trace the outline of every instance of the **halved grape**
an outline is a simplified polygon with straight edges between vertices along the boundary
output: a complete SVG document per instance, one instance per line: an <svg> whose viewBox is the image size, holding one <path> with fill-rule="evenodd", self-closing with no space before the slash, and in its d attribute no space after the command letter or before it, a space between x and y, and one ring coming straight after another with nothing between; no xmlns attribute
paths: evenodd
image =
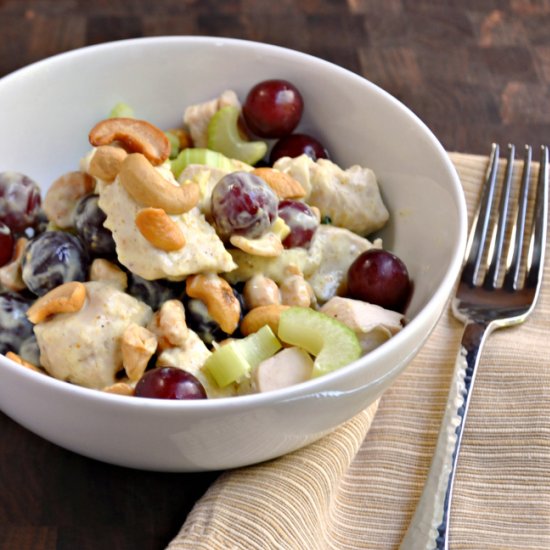
<svg viewBox="0 0 550 550"><path fill-rule="evenodd" d="M250 91L243 106L243 115L248 126L257 136L268 138L278 138L291 133L299 123L303 112L303 99L298 89L291 83L285 80L277 79L271 79L256 84Z"/></svg>
<svg viewBox="0 0 550 550"><path fill-rule="evenodd" d="M221 153L230 158L236 159L251 165L255 164L264 157L267 151L267 144L262 141L248 141L243 139L239 134L238 123L240 112L237 107L229 105L217 111L211 119L208 126L208 148Z"/></svg>
<svg viewBox="0 0 550 550"><path fill-rule="evenodd" d="M290 229L289 235L282 241L285 248L304 247L308 247L312 239L319 224L317 218L309 206L304 202L288 199L280 201L278 208L278 214L285 222Z"/></svg>
<svg viewBox="0 0 550 550"><path fill-rule="evenodd" d="M305 154L315 161L320 158L330 158L327 149L316 139L310 135L297 133L282 137L273 147L270 153L270 163L274 164L279 158L286 157L294 158Z"/></svg>
<svg viewBox="0 0 550 550"><path fill-rule="evenodd" d="M41 200L40 189L37 183L25 175L17 172L0 172L0 221L10 227L13 233L19 233L23 231L28 227L33 227L37 224L40 212Z"/></svg>
<svg viewBox="0 0 550 550"><path fill-rule="evenodd" d="M223 238L228 238L234 234L254 238L260 237L268 231L277 217L278 198L264 180L248 172L239 171L228 174L219 180L212 192L211 205L212 215L218 234Z"/></svg>
<svg viewBox="0 0 550 550"><path fill-rule="evenodd" d="M347 276L347 295L352 298L357 299L399 312L403 312L410 296L411 290L411 284L406 266L400 258L385 250L372 248L364 252L356 258L349 268Z"/></svg>
<svg viewBox="0 0 550 550"><path fill-rule="evenodd" d="M39 296L46 294L50 290L64 283L72 281L85 281L88 271L89 257L84 245L78 237L63 231L48 231L31 239L25 249L22 259L22 277L29 290Z"/></svg>

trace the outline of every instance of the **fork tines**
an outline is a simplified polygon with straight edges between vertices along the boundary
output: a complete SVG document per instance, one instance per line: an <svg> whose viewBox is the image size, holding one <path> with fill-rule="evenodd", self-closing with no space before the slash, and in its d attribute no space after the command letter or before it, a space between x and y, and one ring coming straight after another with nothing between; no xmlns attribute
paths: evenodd
<svg viewBox="0 0 550 550"><path fill-rule="evenodd" d="M499 146L493 143L491 152L485 185L483 189L478 212L474 220L470 234L467 257L461 276L461 282L473 287L481 280L481 286L488 290L499 288L510 291L517 289L521 273L525 273L524 280L519 284L519 288L535 288L542 275L544 260L544 244L546 240L548 170L548 147L541 146L539 174L536 189L531 191L532 150L530 146L525 146L522 175L518 193L513 193L515 148L512 144L508 145L508 155L497 208L495 194L499 192L497 184L499 169ZM531 231L528 243L524 243L524 236L530 224ZM509 214L511 200L516 198L513 215ZM525 255L525 265L522 270L522 259ZM503 263L503 253L506 244L506 252ZM486 259L485 264L481 265L482 259ZM535 205L530 209L530 204Z"/></svg>

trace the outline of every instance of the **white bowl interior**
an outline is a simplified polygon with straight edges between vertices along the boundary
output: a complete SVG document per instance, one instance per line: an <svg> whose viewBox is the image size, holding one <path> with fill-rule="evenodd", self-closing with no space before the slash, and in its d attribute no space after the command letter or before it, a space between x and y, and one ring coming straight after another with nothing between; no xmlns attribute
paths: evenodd
<svg viewBox="0 0 550 550"><path fill-rule="evenodd" d="M387 247L405 260L416 288L407 315L413 320L405 330L372 354L334 374L270 396L264 395L235 399L259 409L292 398L304 398L302 413L316 411L313 397L330 390L342 391L337 418L343 420L371 402L412 357L429 333L444 306L460 264L465 241L466 210L458 179L443 149L426 127L395 99L361 77L316 58L280 48L236 40L195 37L166 37L125 41L81 49L32 65L0 80L0 106L2 113L0 128L0 169L24 172L46 189L61 173L77 169L79 160L89 149L87 132L121 100L132 106L138 116L166 129L180 125L185 106L217 96L225 89L234 89L243 100L249 87L266 78L285 78L296 84L305 98L305 114L299 129L316 135L331 152L332 159L344 168L356 163L374 169L393 219L381 234ZM172 458L164 461L158 456L133 463L120 448L115 454L88 448L82 443L71 443L78 436L58 438L58 443L81 452L120 464L158 469L200 469L183 459ZM0 404L6 413L55 442L55 431L35 422L0 390ZM243 454L211 464L206 467L229 467L277 456L270 452L243 459ZM299 429L301 445L337 424L328 420L308 429ZM96 392L76 390L78 397L107 408L115 401ZM75 396L75 387L52 380L47 383L48 391ZM146 406L161 412L178 407L188 411L195 405L176 403ZM238 404L204 403L211 413L226 406L235 409ZM300 446L294 441L276 447L279 454ZM365 382L353 399L346 400L345 392L360 386L359 381ZM13 373L14 379L25 385L30 377ZM369 382L381 384L368 390Z"/></svg>

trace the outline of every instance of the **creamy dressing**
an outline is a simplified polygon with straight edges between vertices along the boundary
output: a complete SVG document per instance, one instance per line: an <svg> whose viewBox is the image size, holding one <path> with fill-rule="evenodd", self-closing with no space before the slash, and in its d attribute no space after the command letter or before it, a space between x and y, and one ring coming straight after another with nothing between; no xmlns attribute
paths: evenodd
<svg viewBox="0 0 550 550"><path fill-rule="evenodd" d="M104 226L111 230L115 242L118 259L129 270L147 280L159 279L163 278L176 281L181 280L192 273L230 271L236 266L214 229L197 207L184 214L170 216L184 235L186 242L185 246L179 250L168 252L155 247L140 233L135 223L135 216L145 206L136 202L127 192L117 178L112 184L99 184L98 189L100 198L99 205L107 217ZM166 180L178 185L173 178L168 178L165 167L158 168Z"/></svg>
<svg viewBox="0 0 550 550"><path fill-rule="evenodd" d="M116 382L116 375L122 368L122 356L120 346L121 336L132 322L144 327L150 321L152 314L151 307L108 284L97 282L85 282L87 298L84 305L79 312L58 314L34 326L34 330L40 350L40 363L48 373L56 378L90 388L101 389Z"/></svg>

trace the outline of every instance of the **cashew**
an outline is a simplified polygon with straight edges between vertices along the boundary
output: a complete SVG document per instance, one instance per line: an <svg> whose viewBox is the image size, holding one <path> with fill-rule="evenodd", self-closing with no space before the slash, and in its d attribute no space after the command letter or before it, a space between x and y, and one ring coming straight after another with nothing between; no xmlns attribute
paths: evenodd
<svg viewBox="0 0 550 550"><path fill-rule="evenodd" d="M155 335L147 329L134 323L130 323L124 332L121 339L121 344L122 362L125 370L128 376L131 381L136 381L140 379L144 372L150 359L157 349L157 339Z"/></svg>
<svg viewBox="0 0 550 550"><path fill-rule="evenodd" d="M61 313L67 313L79 311L83 307L86 297L86 288L82 282L73 281L58 286L39 298L31 305L27 311L27 316L31 323L36 324L41 322L50 316Z"/></svg>
<svg viewBox="0 0 550 550"><path fill-rule="evenodd" d="M281 302L286 305L292 306L307 307L311 305L314 294L310 285L304 278L302 274L293 274L285 279L280 286L281 298Z"/></svg>
<svg viewBox="0 0 550 550"><path fill-rule="evenodd" d="M129 396L134 396L134 388L129 384L125 382L118 382L111 385L104 387L102 391L113 394Z"/></svg>
<svg viewBox="0 0 550 550"><path fill-rule="evenodd" d="M253 169L252 174L262 178L277 195L281 199L297 199L305 197L306 191L299 181L288 174L268 167L261 167Z"/></svg>
<svg viewBox="0 0 550 550"><path fill-rule="evenodd" d="M281 297L279 289L276 283L271 279L261 274L256 274L245 283L243 291L243 296L247 306L250 309L265 305L276 304L281 303Z"/></svg>
<svg viewBox="0 0 550 550"><path fill-rule="evenodd" d="M268 257L278 257L284 250L280 237L273 233L269 232L258 238L250 239L240 235L232 235L230 238L230 243L237 248L250 255Z"/></svg>
<svg viewBox="0 0 550 550"><path fill-rule="evenodd" d="M127 156L123 162L119 174L119 180L124 188L134 200L146 206L163 209L166 213L175 215L187 212L197 204L200 198L199 186L195 183L191 182L180 185L173 184L163 178L142 154L136 153Z"/></svg>
<svg viewBox="0 0 550 550"><path fill-rule="evenodd" d="M122 143L129 151L142 153L153 165L158 165L164 162L170 156L171 146L169 140L162 130L146 121L130 118L110 118L101 121L93 127L89 134L89 140L91 144L95 146L108 145L116 141Z"/></svg>
<svg viewBox="0 0 550 550"><path fill-rule="evenodd" d="M109 283L111 284L120 290L124 291L128 285L128 276L123 270L108 260L100 258L95 258L91 264L89 277L90 281L97 281Z"/></svg>
<svg viewBox="0 0 550 550"><path fill-rule="evenodd" d="M30 370L37 372L44 373L41 369L36 366L25 360L15 353L14 352L8 351L5 355L7 358Z"/></svg>
<svg viewBox="0 0 550 550"><path fill-rule="evenodd" d="M98 147L95 151L89 163L88 172L91 176L102 180L109 183L115 179L119 172L123 162L127 155L127 152L123 149L119 147L108 145L104 145Z"/></svg>
<svg viewBox="0 0 550 550"><path fill-rule="evenodd" d="M188 296L199 299L205 303L209 314L220 326L223 331L227 334L232 334L238 326L240 318L241 310L240 304L238 300L235 296L231 287L227 281L215 274L198 274L187 277L186 284L186 292Z"/></svg>
<svg viewBox="0 0 550 550"><path fill-rule="evenodd" d="M244 317L241 323L240 328L243 335L246 336L256 332L265 325L269 325L276 335L278 332L278 326L281 313L290 306L279 304L270 304L272 305L259 306L249 311Z"/></svg>
<svg viewBox="0 0 550 550"><path fill-rule="evenodd" d="M21 237L16 241L12 261L0 268L0 285L2 285L8 289L17 292L25 289L26 285L22 279L21 264L23 255L28 239Z"/></svg>
<svg viewBox="0 0 550 550"><path fill-rule="evenodd" d="M158 347L161 351L168 348L185 346L184 345L189 333L186 323L184 307L180 300L172 299L164 302L161 307L153 316L148 326L148 330L156 335L158 342Z"/></svg>
<svg viewBox="0 0 550 550"><path fill-rule="evenodd" d="M81 198L93 192L95 184L94 181L90 175L79 171L75 171L67 173L55 180L47 192L43 202L43 208L49 220L61 229L72 227L73 225L74 212L78 202Z"/></svg>
<svg viewBox="0 0 550 550"><path fill-rule="evenodd" d="M149 207L141 210L137 214L135 220L136 225L143 237L155 247L167 251L173 251L181 249L186 243L185 237L177 224L161 209Z"/></svg>

